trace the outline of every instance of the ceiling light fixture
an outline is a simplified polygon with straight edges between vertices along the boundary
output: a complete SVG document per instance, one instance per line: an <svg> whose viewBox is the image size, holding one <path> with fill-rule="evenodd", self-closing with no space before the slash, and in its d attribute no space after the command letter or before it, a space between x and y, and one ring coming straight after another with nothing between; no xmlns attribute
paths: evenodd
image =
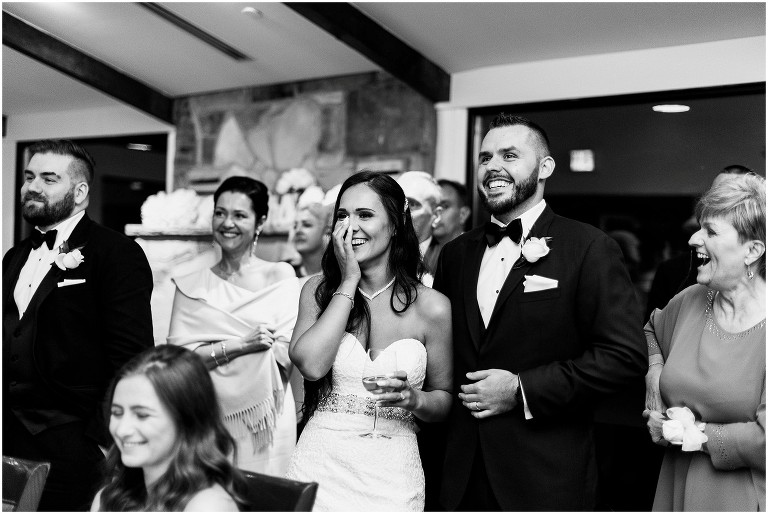
<svg viewBox="0 0 768 514"><path fill-rule="evenodd" d="M672 104L662 104L660 105L656 105L652 107L652 110L656 112L669 113L678 113L690 111L690 107L686 105Z"/></svg>
<svg viewBox="0 0 768 514"><path fill-rule="evenodd" d="M130 150L145 151L150 151L152 150L152 146L148 144L129 143L126 147Z"/></svg>

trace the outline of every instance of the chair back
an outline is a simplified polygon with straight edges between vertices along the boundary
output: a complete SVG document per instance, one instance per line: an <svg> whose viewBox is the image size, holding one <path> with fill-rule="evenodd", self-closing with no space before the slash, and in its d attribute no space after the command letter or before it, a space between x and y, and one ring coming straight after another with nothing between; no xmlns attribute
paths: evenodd
<svg viewBox="0 0 768 514"><path fill-rule="evenodd" d="M50 467L48 462L36 462L7 456L3 456L2 489L3 511L36 511L39 504Z"/></svg>
<svg viewBox="0 0 768 514"><path fill-rule="evenodd" d="M248 471L240 470L244 478L245 490L237 490L244 500L241 511L250 511L273 512L277 511L288 512L310 512L314 504L318 486L316 482L307 483Z"/></svg>

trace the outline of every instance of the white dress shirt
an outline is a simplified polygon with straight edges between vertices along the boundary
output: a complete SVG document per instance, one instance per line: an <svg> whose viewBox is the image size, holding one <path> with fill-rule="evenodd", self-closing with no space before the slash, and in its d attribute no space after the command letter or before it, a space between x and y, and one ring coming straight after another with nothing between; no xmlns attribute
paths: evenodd
<svg viewBox="0 0 768 514"><path fill-rule="evenodd" d="M521 246L513 241L508 237L504 237L496 246L486 248L481 262L476 293L481 315L485 326L487 327L501 289L512 267L521 255ZM520 216L522 227L522 236L524 241L533 225L546 207L546 203L542 198L540 202ZM532 418L523 393L525 416L527 420ZM491 222L503 227L507 226L492 215ZM519 386L522 390L522 381Z"/></svg>
<svg viewBox="0 0 768 514"><path fill-rule="evenodd" d="M31 250L25 264L21 270L14 291L14 299L19 312L20 319L28 307L31 299L42 281L49 271L56 257L59 253L59 248L70 236L75 227L85 214L85 210L80 212L51 228L57 230L57 234L53 249L49 249L44 242L39 248ZM36 226L34 230L39 230Z"/></svg>

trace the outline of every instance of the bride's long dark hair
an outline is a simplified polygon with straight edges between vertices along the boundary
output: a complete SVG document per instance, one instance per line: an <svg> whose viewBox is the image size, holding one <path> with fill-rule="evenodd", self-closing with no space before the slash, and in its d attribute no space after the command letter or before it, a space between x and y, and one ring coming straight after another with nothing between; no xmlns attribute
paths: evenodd
<svg viewBox="0 0 768 514"><path fill-rule="evenodd" d="M224 425L210 374L201 359L191 351L175 345L159 345L136 356L119 371L112 385L109 398L111 403L117 383L127 377L143 375L150 381L159 399L173 419L178 435L176 450L168 468L161 477L147 489L142 468L129 468L122 463L119 449L114 443L107 454L107 472L100 498L99 511L183 511L189 501L196 493L218 483L237 501L242 502L242 498L234 491L242 486L242 478L239 472L231 463L229 457L235 455L235 443Z"/></svg>
<svg viewBox="0 0 768 514"><path fill-rule="evenodd" d="M390 306L395 313L402 313L416 301L419 278L424 272L424 265L420 254L418 237L415 232L404 192L398 183L388 174L363 170L349 177L340 188L333 213L334 225L337 219L340 202L345 191L355 185L364 184L376 193L384 206L390 224L394 229L388 259L388 271L394 275L395 281L390 297ZM322 266L323 276L315 292L315 299L319 309L318 317L322 314L329 304L334 293L341 283L342 275L333 244L329 244L322 258ZM331 370L322 379L314 381L305 380L305 399L303 409L304 422L308 421L316 409L321 398L330 393L331 379ZM354 306L347 321L346 332L370 335L370 311L366 302L360 293L356 290Z"/></svg>

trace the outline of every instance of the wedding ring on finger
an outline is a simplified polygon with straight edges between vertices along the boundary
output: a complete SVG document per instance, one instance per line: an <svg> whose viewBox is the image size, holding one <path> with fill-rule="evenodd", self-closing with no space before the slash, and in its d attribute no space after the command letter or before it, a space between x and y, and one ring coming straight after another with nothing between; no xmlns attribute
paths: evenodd
<svg viewBox="0 0 768 514"><path fill-rule="evenodd" d="M474 410L479 411L481 410L477 401L473 402L474 404Z"/></svg>
<svg viewBox="0 0 768 514"><path fill-rule="evenodd" d="M400 401L404 401L405 399L403 392L400 392Z"/></svg>

